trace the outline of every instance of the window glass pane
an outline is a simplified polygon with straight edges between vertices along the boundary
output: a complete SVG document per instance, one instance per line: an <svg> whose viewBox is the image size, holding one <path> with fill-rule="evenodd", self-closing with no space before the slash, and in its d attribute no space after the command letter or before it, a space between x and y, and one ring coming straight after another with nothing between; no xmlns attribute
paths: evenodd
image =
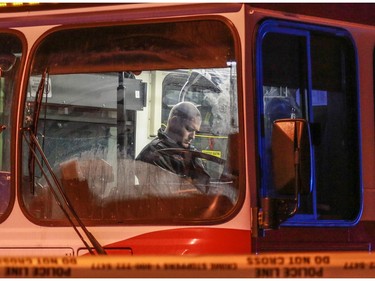
<svg viewBox="0 0 375 281"><path fill-rule="evenodd" d="M237 91L235 80L235 64L229 64L228 68L224 68L208 69L203 71L191 72L181 71L177 73L168 74L165 79L163 85L162 116L162 124L167 124L168 116L172 107L182 99L197 104L202 115L202 121L200 129L196 136L194 143L195 147L208 154L222 158L227 159L228 135L236 133L237 128L236 124L237 118L236 95L232 95ZM223 167L220 168L217 163L210 162L206 161L206 167L211 176L217 178L222 172ZM189 79L197 74L197 82L188 88L184 86ZM182 95L180 89L184 89Z"/></svg>
<svg viewBox="0 0 375 281"><path fill-rule="evenodd" d="M301 196L299 210L296 215L288 220L284 225L294 225L299 223L316 225L338 221L345 223L352 223L358 218L361 208L361 192L359 154L359 140L357 91L356 87L355 54L352 43L346 37L329 35L328 30L324 32L295 29L288 29L287 33L282 27L278 31L266 32L261 41L261 59L262 81L260 109L261 123L260 138L261 152L262 180L261 197L282 198L282 194L276 192L272 175L272 150L271 139L273 122L278 119L289 118L305 118L309 123L313 149L313 176L311 183L313 188L311 194Z"/></svg>
<svg viewBox="0 0 375 281"><path fill-rule="evenodd" d="M90 28L58 31L48 36L38 48L33 61L29 86L29 96L26 102L30 104L29 119L35 119L35 91L41 78L41 72L48 70L37 129L39 142L62 189L82 219L88 224L175 224L203 222L224 218L235 208L240 196L237 159L230 155L230 147L240 146L233 138L238 132L237 101L237 80L233 38L227 26L218 21L197 21L191 22L166 23ZM30 179L22 188L23 198L28 211L40 224L49 223L63 224L67 222L53 194L58 192L50 175L43 173L37 164L33 170L27 163L36 161L30 154L29 145L24 142L23 172ZM172 106L179 102L189 102L201 116L196 124L190 117L175 116L174 130L165 130ZM206 115L216 115L219 100L227 101L222 131L215 131L205 124ZM140 153L157 136L174 144ZM178 135L193 139L191 144L180 141ZM46 168L47 164L42 161L40 166ZM210 98L211 108L206 105Z"/></svg>
<svg viewBox="0 0 375 281"><path fill-rule="evenodd" d="M262 109L264 121L264 133L263 144L264 146L262 178L263 186L263 196L279 196L274 189L272 174L271 145L272 130L273 122L278 119L289 118L304 118L305 114L304 109L304 105L307 85L306 84L306 38L299 36L269 32L265 37L262 43L263 81Z"/></svg>
<svg viewBox="0 0 375 281"><path fill-rule="evenodd" d="M0 36L0 132L0 189L0 220L4 219L1 216L1 215L5 213L10 202L11 197L10 186L10 170L11 164L10 151L11 145L10 141L12 124L11 111L11 104L14 92L16 89L15 85L18 80L18 76L20 68L20 63L22 55L22 44L20 39L14 34L6 34L2 33Z"/></svg>
<svg viewBox="0 0 375 281"><path fill-rule="evenodd" d="M312 86L314 90L312 94L312 101L314 144L316 163L317 211L320 219L336 219L353 220L358 216L360 208L360 187L358 121L358 107L356 91L356 79L354 53L352 46L349 42L340 38L314 35L311 39L312 77Z"/></svg>

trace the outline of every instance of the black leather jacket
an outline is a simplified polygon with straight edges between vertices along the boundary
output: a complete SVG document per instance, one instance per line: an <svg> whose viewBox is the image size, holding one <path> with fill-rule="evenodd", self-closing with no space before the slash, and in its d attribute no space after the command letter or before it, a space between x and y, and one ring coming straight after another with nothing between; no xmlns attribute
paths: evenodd
<svg viewBox="0 0 375 281"><path fill-rule="evenodd" d="M193 181L197 181L201 184L207 184L209 181L209 176L204 167L201 159L199 158L191 157L192 155L188 153L176 153L172 155L167 155L159 152L160 150L168 148L183 149L183 148L165 134L161 127L158 131L158 136L154 139L146 146L143 149L135 159L152 164L160 167L176 174L183 177L190 177ZM197 149L193 146L191 144L188 150L193 151L197 151Z"/></svg>

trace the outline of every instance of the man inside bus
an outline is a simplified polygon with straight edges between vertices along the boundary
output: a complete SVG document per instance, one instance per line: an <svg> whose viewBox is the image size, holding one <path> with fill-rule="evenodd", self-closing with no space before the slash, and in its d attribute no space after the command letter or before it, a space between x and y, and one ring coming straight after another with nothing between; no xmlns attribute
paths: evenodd
<svg viewBox="0 0 375 281"><path fill-rule="evenodd" d="M147 144L139 154L136 159L145 162L149 163L183 177L191 179L193 183L202 187L208 184L210 177L206 171L200 158L192 157L191 151L198 151L191 143L195 138L196 133L200 128L202 120L200 112L194 104L189 102L181 102L173 106L168 117L168 121L165 130L159 128L157 137ZM169 148L183 150L182 153L176 152L170 155L160 150ZM205 188L198 188L204 192Z"/></svg>

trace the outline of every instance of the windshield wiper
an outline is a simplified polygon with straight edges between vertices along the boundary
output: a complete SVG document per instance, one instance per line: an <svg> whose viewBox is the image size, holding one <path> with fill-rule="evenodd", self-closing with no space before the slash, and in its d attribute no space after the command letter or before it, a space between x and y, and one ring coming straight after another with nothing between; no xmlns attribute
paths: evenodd
<svg viewBox="0 0 375 281"><path fill-rule="evenodd" d="M98 254L105 255L106 253L103 247L99 243L96 239L87 229L77 214L65 193L46 157L36 137L29 128L24 128L23 133L24 138L28 145L30 150L34 157L34 161L37 163L51 190L58 204L63 212L78 235L88 250L91 254L95 254L91 248L85 240L77 228L72 218L72 215L85 234ZM41 162L37 156L37 152L40 154L56 187L54 189L51 181L48 176L46 171L44 170ZM27 131L29 134L29 140L26 135Z"/></svg>
<svg viewBox="0 0 375 281"><path fill-rule="evenodd" d="M44 92L46 78L48 74L47 69L43 74L35 98L35 106L33 114L33 120L31 120L31 124L23 129L23 136L30 149L29 154L29 166L30 183L32 186L32 192L34 192L35 178L35 164L36 162L46 180L57 203L81 240L90 253L90 254L94 255L95 253L86 241L74 223L73 218L74 218L98 254L102 255L106 255L106 251L104 249L92 234L88 230L79 217L65 193L46 156L36 136L38 125L38 121L41 108L43 94ZM37 151L41 157L41 159L47 168L48 172L44 171L44 166L37 156ZM49 173L55 186L54 188L47 173Z"/></svg>
<svg viewBox="0 0 375 281"><path fill-rule="evenodd" d="M46 83L46 79L48 74L48 70L46 69L42 75L41 79L39 83L38 88L36 92L34 103L34 108L33 115L29 121L32 123L28 125L28 130L35 135L37 135L37 131L39 118L42 104L43 95ZM35 161L34 156L30 149L28 160L28 165L30 181L30 190L33 195L34 193L35 171ZM31 145L33 150L35 151L35 145L33 142Z"/></svg>

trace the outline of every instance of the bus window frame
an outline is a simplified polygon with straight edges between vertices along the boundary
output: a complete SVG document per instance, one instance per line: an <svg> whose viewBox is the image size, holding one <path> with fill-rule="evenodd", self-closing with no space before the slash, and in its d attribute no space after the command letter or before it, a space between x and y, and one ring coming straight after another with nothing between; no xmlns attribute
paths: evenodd
<svg viewBox="0 0 375 281"><path fill-rule="evenodd" d="M359 105L359 95L358 64L358 58L356 44L349 31L339 27L319 26L321 25L302 23L270 18L263 21L260 25L256 39L255 57L256 59L256 72L257 82L256 87L257 113L259 157L259 167L263 166L263 160L261 160L264 154L264 141L263 123L261 120L263 119L263 78L262 55L262 43L264 38L268 32L276 32L279 34L286 34L299 36L304 31L309 33L315 32L331 36L335 38L343 38L349 42L354 56L354 60L353 65L355 73L355 81L356 109L356 129L358 133L357 141L358 149L357 153L358 181L354 188L358 188L359 205L357 215L353 220L325 219L327 220L316 218L313 220L305 220L302 213L299 218L295 216L281 224L283 226L291 226L295 227L306 226L316 227L337 226L341 227L346 226L355 226L359 221L363 211L363 197L362 168L361 157L362 159L361 136L361 125ZM312 66L310 50L310 42L307 47L308 57L307 70L308 102L307 115L308 121L313 119L312 110L312 78L311 74L312 70ZM314 198L313 203L314 213L316 210L316 200L315 169L316 164L314 160L313 165L313 177L312 181L313 187L312 191ZM258 191L258 200L265 195L264 188L260 180Z"/></svg>
<svg viewBox="0 0 375 281"><path fill-rule="evenodd" d="M5 29L1 28L0 30L1 34L7 34L12 35L18 39L20 43L21 47L21 55L17 72L15 75L15 81L13 85L13 89L12 96L10 101L11 107L9 110L9 126L5 129L9 134L8 141L9 139L8 155L10 163L9 164L9 169L2 174L1 177L4 177L6 181L9 181L9 193L10 191L9 203L4 213L0 217L0 224L7 220L11 213L15 205L16 194L15 190L15 178L16 174L15 167L15 161L11 159L16 159L15 155L17 149L15 143L15 136L13 128L18 126L16 123L15 113L18 109L18 93L20 92L21 84L21 79L25 66L26 55L28 47L27 41L25 35L21 31L10 29Z"/></svg>
<svg viewBox="0 0 375 281"><path fill-rule="evenodd" d="M119 26L152 24L153 23L172 23L202 21L215 21L223 23L225 25L232 37L233 43L234 56L238 61L236 65L237 70L237 95L238 107L241 108L242 86L242 76L240 71L241 65L240 39L236 29L229 19L219 16L204 16L194 17L190 16L182 19L155 20L122 22L117 22L113 24L104 23L84 25L71 25L54 27L48 30L40 36L32 47L29 57L30 58L27 67L27 78L31 75L32 64L34 61L39 46L43 43L45 38L54 33L62 30L85 29L85 28ZM141 224L148 225L165 225L169 224L178 225L208 225L217 224L229 221L232 218L240 211L245 200L246 189L245 184L245 174L240 172L238 183L239 191L237 202L231 210L223 216L216 218L206 219L184 220L180 223L175 221L156 223L144 223L141 221L137 223L130 222L133 225ZM21 208L26 208L23 211L27 218L38 225L57 226L67 226L68 224L63 221L37 219L30 214L23 202L22 191L19 193L19 197ZM243 159L238 165L240 171L244 171L245 164ZM239 134L243 135L243 126L242 122L239 122ZM113 223L104 225L87 223L87 225L104 226L113 226ZM238 138L240 146L244 147L244 143L243 138ZM242 111L238 109L238 118L242 120L241 117ZM125 225L129 224L129 222L125 220L123 224ZM25 153L21 153L21 163L24 154ZM81 71L76 72L81 74ZM71 72L73 75L75 72Z"/></svg>

